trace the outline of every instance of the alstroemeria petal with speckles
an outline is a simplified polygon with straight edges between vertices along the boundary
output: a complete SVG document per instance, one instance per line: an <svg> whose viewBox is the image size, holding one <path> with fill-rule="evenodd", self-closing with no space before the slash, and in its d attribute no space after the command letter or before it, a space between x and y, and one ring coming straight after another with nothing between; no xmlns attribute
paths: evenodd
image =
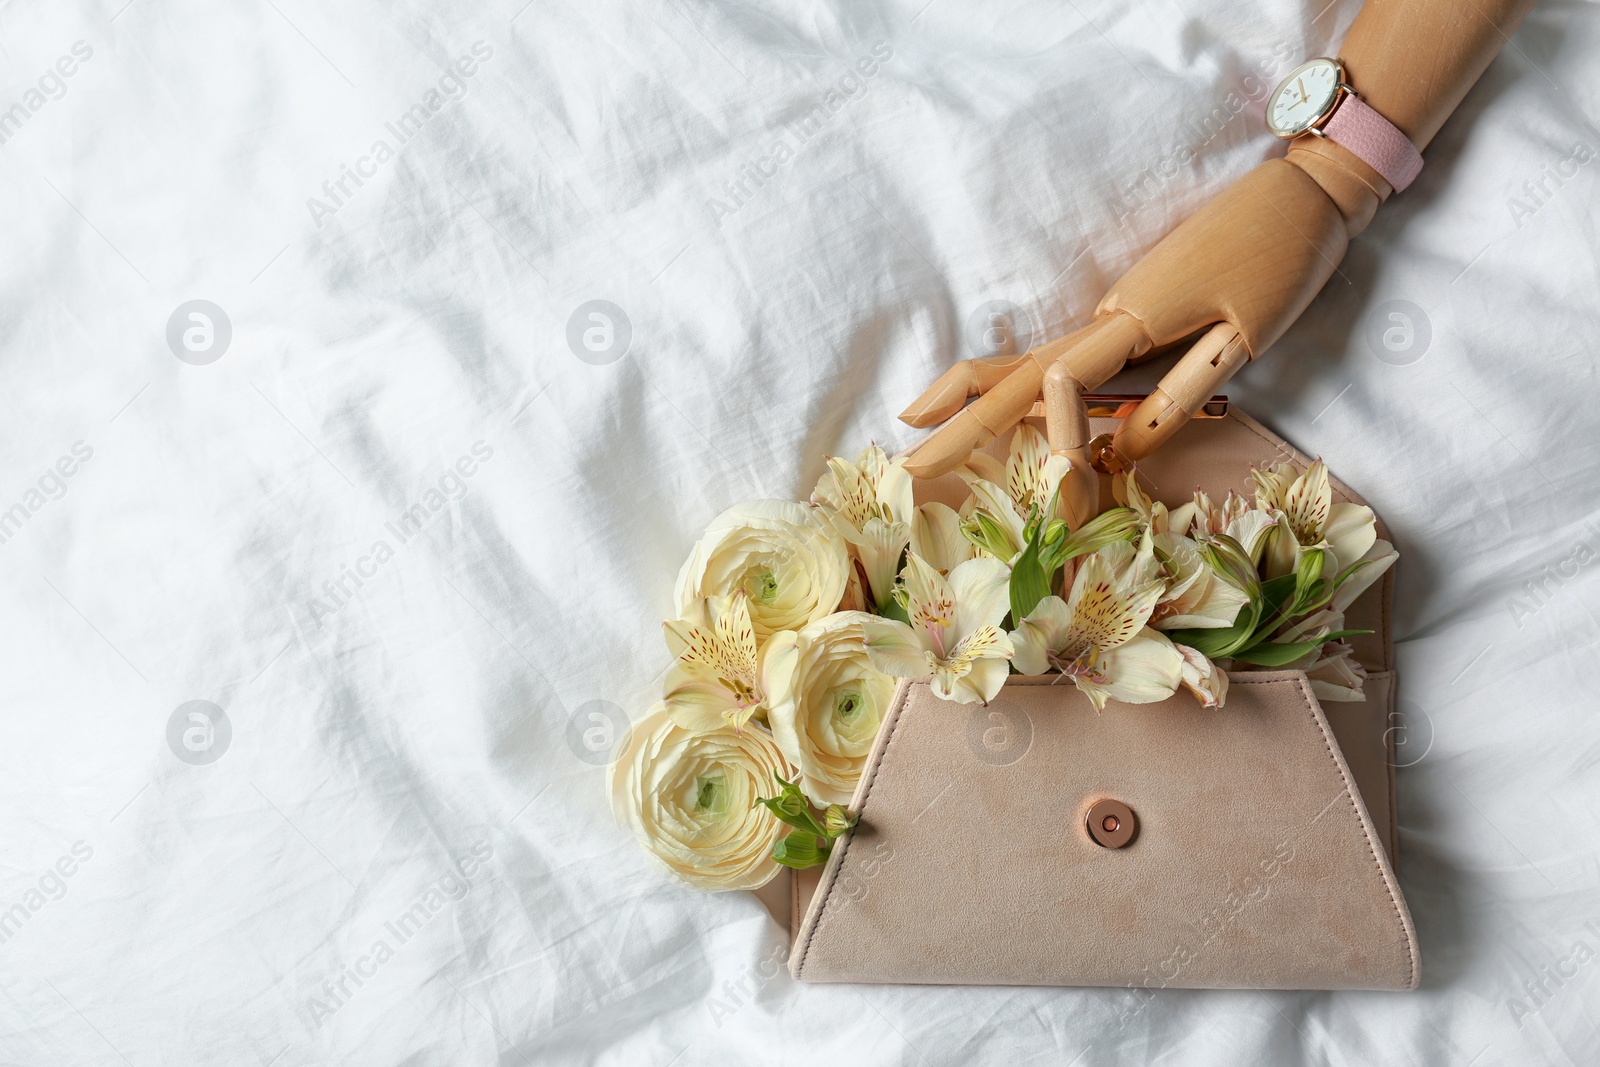
<svg viewBox="0 0 1600 1067"><path fill-rule="evenodd" d="M1318 544L1322 541L1332 504L1331 486L1325 464L1319 458L1302 474L1292 482L1284 496L1282 508L1300 544L1307 547Z"/></svg>
<svg viewBox="0 0 1600 1067"><path fill-rule="evenodd" d="M1151 582L1132 590L1121 589L1107 561L1099 552L1086 558L1075 580L1069 602L1073 610L1072 634L1102 649L1113 648L1132 638L1147 622L1161 594L1162 588L1160 582Z"/></svg>

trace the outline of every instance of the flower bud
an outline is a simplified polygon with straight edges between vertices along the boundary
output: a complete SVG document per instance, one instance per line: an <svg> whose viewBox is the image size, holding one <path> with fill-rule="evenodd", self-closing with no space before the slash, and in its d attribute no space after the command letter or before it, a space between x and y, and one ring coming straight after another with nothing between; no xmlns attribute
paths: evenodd
<svg viewBox="0 0 1600 1067"><path fill-rule="evenodd" d="M1012 560L1023 546L1014 543L1010 534L1004 526L988 512L981 508L975 510L971 516L960 524L961 533L973 544L1003 561Z"/></svg>
<svg viewBox="0 0 1600 1067"><path fill-rule="evenodd" d="M794 783L784 779L775 772L775 776L782 786L779 796L768 798L757 798L756 803L767 808L778 820L802 830L816 834L822 830L811 813L810 805L804 795Z"/></svg>
<svg viewBox="0 0 1600 1067"><path fill-rule="evenodd" d="M1205 561L1218 573L1248 593L1253 601L1260 597L1260 575L1241 544L1233 537L1223 534L1200 541L1197 547Z"/></svg>
<svg viewBox="0 0 1600 1067"><path fill-rule="evenodd" d="M1117 507L1104 512L1065 537L1052 555L1052 564L1058 565L1068 559L1094 552L1113 543L1129 539L1138 531L1139 521L1138 514L1128 507Z"/></svg>
<svg viewBox="0 0 1600 1067"><path fill-rule="evenodd" d="M783 792L777 797L772 799L771 807L775 814L782 816L797 817L805 815L807 811L807 806L803 797L790 786L786 786Z"/></svg>
<svg viewBox="0 0 1600 1067"><path fill-rule="evenodd" d="M850 814L841 804L830 804L825 810L823 824L829 837L837 837L856 825L857 817Z"/></svg>
<svg viewBox="0 0 1600 1067"><path fill-rule="evenodd" d="M1303 549L1296 571L1296 584L1298 589L1306 590L1321 577L1326 555L1322 549L1315 548Z"/></svg>

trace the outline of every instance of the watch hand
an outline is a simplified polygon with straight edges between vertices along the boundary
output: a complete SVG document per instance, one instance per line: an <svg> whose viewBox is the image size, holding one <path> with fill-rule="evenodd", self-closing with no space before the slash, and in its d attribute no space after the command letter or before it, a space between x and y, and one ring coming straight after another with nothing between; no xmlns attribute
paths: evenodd
<svg viewBox="0 0 1600 1067"><path fill-rule="evenodd" d="M1308 101L1308 94L1303 84L1303 78L1297 78L1297 86L1299 89L1301 102L1305 102Z"/></svg>

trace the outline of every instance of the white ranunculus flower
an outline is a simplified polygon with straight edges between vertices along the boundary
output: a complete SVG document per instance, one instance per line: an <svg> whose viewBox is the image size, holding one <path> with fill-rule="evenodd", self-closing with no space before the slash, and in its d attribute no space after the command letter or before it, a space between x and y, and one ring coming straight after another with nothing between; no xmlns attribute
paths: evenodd
<svg viewBox="0 0 1600 1067"><path fill-rule="evenodd" d="M680 881L694 888L714 891L758 888L781 870L770 851L788 829L755 801L758 797L777 795L775 772L789 776L789 770L773 738L760 728L723 726L704 732L689 731L675 724L658 704L635 726L627 749L609 770L609 783L613 810L619 822L630 827L640 844Z"/></svg>
<svg viewBox="0 0 1600 1067"><path fill-rule="evenodd" d="M801 790L818 805L849 803L893 694L896 681L872 667L865 645L860 613L843 612L814 623L797 633L778 633L769 644L766 670L770 721L774 739L791 764L799 770Z"/></svg>
<svg viewBox="0 0 1600 1067"><path fill-rule="evenodd" d="M852 565L845 544L829 522L814 515L812 507L791 501L761 500L742 503L722 513L711 524L680 570L677 585L677 614L688 617L695 602L708 597L726 597L741 589L748 596L750 617L757 641L763 644L774 632L798 629L834 613L846 591Z"/></svg>

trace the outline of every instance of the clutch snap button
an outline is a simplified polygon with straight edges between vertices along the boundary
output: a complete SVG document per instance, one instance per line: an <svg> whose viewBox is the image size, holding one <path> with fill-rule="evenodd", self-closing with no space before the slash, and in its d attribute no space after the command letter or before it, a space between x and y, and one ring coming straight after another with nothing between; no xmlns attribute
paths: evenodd
<svg viewBox="0 0 1600 1067"><path fill-rule="evenodd" d="M1121 802L1111 799L1102 799L1090 807L1086 819L1086 828L1091 838L1098 844L1106 848L1117 849L1124 847L1132 841L1137 829L1137 819L1131 808Z"/></svg>

